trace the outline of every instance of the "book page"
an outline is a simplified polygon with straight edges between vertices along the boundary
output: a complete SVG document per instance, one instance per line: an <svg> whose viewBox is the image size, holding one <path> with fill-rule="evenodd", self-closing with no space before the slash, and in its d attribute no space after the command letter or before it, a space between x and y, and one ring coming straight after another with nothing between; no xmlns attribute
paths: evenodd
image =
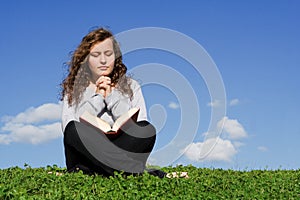
<svg viewBox="0 0 300 200"><path fill-rule="evenodd" d="M83 122L87 123L92 126L96 128L101 130L103 132L107 132L111 130L111 126L108 123L101 119L96 116L93 115L86 111L80 116L80 121Z"/></svg>
<svg viewBox="0 0 300 200"><path fill-rule="evenodd" d="M119 128L123 126L127 121L132 120L136 121L137 120L137 116L135 117L136 119L132 119L133 116L137 115L138 115L139 108L133 108L131 109L127 112L120 116L115 122L112 128L112 130L117 132Z"/></svg>

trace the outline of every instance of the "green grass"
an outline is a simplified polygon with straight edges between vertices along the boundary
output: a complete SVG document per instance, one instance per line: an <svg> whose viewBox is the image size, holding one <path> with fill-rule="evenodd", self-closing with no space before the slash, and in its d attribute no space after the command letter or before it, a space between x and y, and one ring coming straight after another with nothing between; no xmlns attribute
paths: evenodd
<svg viewBox="0 0 300 200"><path fill-rule="evenodd" d="M49 174L47 172L62 172L65 170L54 166L49 166L45 168L32 168L28 166L24 169L16 167L0 170L0 199L66 199L144 199L247 199L300 199L300 170L263 170L241 171L203 168L196 168L192 166L187 166L167 167L162 169L167 172L178 171L188 171L190 179L178 178L170 179L166 178L162 179L146 174L136 177L131 176L123 177L121 173L116 173L115 177L105 178L101 176L90 176L80 173L65 174L56 177L55 173Z"/></svg>

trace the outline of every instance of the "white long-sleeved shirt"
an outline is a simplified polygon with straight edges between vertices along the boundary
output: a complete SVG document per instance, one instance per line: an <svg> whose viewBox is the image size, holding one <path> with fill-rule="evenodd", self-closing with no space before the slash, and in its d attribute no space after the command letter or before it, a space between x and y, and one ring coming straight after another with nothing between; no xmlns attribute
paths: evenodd
<svg viewBox="0 0 300 200"><path fill-rule="evenodd" d="M62 131L64 131L68 123L73 120L78 121L80 116L84 111L88 111L93 114L108 122L111 126L117 118L130 109L136 107L140 108L138 117L138 121L147 120L147 113L144 99L141 88L137 81L130 79L130 86L133 92L133 97L131 98L122 94L118 89L113 89L111 93L105 98L100 94L95 94L95 88L87 87L83 94L82 98L78 105L79 106L69 106L67 96L65 96L63 101L62 118Z"/></svg>

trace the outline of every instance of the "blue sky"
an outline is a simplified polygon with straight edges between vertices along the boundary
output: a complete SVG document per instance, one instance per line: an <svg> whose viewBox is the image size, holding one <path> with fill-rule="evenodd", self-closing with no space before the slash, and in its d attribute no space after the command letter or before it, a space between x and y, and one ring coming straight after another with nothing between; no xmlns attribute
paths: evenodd
<svg viewBox="0 0 300 200"><path fill-rule="evenodd" d="M156 27L182 34L200 44L216 65L226 94L226 102L221 99L212 98L208 88L213 86L208 84L203 76L188 61L173 53L159 49L142 49L124 54L124 61L135 78L139 78L138 66L148 64L147 69L151 69L149 75L140 80L142 84L154 80L155 83L142 85L151 121L155 124L158 130L157 142L154 151L159 152L161 157L151 157L150 161L162 166L166 157L176 157L175 152L164 152L164 147L171 143L176 135L194 134L194 139L187 148L177 143L177 151L181 156L169 165L184 164L192 164L199 167L206 167L240 169L297 169L300 165L298 157L300 150L299 144L300 138L300 95L299 91L300 55L300 42L299 1L294 1L155 1L146 2L136 1L115 1L111 2L89 1L74 1L70 2L54 1L7 1L1 2L0 13L1 27L0 40L1 73L0 146L0 169L15 166L23 166L25 162L34 167L41 167L54 164L65 167L60 122L59 86L66 72L65 62L69 60L69 53L76 48L83 36L95 26L109 27L115 34L138 28ZM222 134L218 136L214 148L207 157L199 159L199 152L203 146L212 142L206 136L210 134L209 128L213 109L219 109L226 104L226 113L216 126L224 123ZM188 117L182 118L186 104L189 99L198 104ZM163 84L159 82L168 78L154 66L164 66L170 71L172 83ZM189 118L189 127L194 128L197 117L197 131L192 130L188 133L180 132L181 122ZM195 96L180 96L181 86L183 91L190 88ZM183 48L184 52L191 53L189 49ZM189 82L185 89L182 83ZM210 78L217 80L218 76ZM182 139L182 144L188 142ZM179 80L174 78L178 75Z"/></svg>

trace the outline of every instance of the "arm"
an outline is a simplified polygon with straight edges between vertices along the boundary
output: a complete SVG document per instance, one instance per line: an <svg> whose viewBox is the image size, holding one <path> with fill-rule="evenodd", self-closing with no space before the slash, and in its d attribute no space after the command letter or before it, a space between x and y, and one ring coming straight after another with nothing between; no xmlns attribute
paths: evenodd
<svg viewBox="0 0 300 200"><path fill-rule="evenodd" d="M76 120L75 115L75 111L74 107L69 106L68 104L68 100L66 96L65 96L63 100L62 113L62 131L63 133L68 123L73 120Z"/></svg>
<svg viewBox="0 0 300 200"><path fill-rule="evenodd" d="M144 97L142 92L141 87L138 83L137 81L132 80L132 82L133 98L131 102L131 107L136 107L140 108L139 116L137 121L147 120L147 112Z"/></svg>
<svg viewBox="0 0 300 200"><path fill-rule="evenodd" d="M82 100L79 102L78 106L75 105L69 106L67 97L65 96L63 101L62 118L62 130L64 131L65 128L69 122L73 120L78 121L81 114L85 111L89 111L90 113L94 115L98 115L105 107L105 105L103 97L101 94L95 94L94 90L90 89L87 88L87 89L83 94Z"/></svg>
<svg viewBox="0 0 300 200"><path fill-rule="evenodd" d="M105 108L104 100L102 96L103 95L97 94L94 95L88 98L86 98L80 103L79 104L76 110L77 111L77 115L80 116L85 111L87 111L96 116Z"/></svg>
<svg viewBox="0 0 300 200"><path fill-rule="evenodd" d="M139 85L136 81L132 80L131 81L131 87L133 91L133 95L132 99L124 95L119 91L117 89L113 89L111 93L105 98L105 101L107 105L107 109L112 113L114 120L115 120L130 109L134 107L136 107L140 108L139 116L138 117L138 121L145 120L147 120L147 115L145 103L143 95L141 89Z"/></svg>
<svg viewBox="0 0 300 200"><path fill-rule="evenodd" d="M118 118L124 113L128 111L130 109L129 98L129 97L122 95L122 93L116 89L113 89L109 95L105 98L105 102L107 106L108 111L110 111L112 115L114 121Z"/></svg>

